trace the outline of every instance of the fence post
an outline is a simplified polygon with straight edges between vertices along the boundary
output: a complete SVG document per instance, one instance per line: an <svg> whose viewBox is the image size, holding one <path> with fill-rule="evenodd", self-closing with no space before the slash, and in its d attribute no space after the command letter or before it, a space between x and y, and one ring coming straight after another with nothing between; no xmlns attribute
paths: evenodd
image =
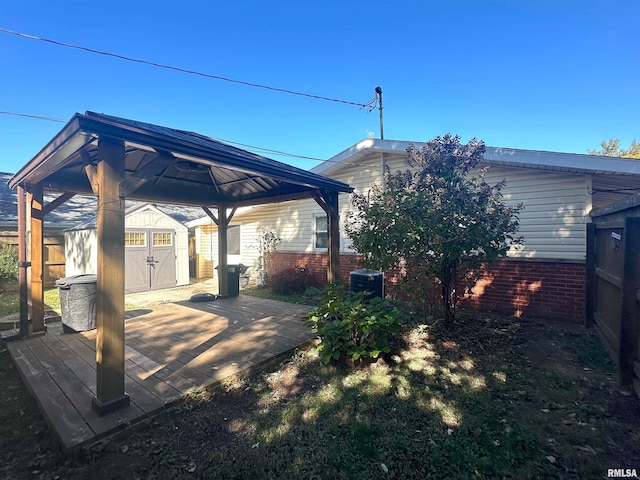
<svg viewBox="0 0 640 480"><path fill-rule="evenodd" d="M592 328L595 322L594 318L596 285L596 223L588 223L586 226L586 255L585 290L585 328Z"/></svg>
<svg viewBox="0 0 640 480"><path fill-rule="evenodd" d="M631 388L633 381L634 345L635 339L635 325L637 317L637 292L640 282L639 276L640 254L640 217L627 217L625 221L624 236L624 259L620 326L618 356L618 380L620 388Z"/></svg>

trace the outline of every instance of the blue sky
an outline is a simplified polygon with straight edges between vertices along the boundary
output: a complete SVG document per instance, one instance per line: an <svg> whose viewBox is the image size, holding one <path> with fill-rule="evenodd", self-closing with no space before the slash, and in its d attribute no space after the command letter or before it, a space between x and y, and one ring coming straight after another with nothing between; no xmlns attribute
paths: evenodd
<svg viewBox="0 0 640 480"><path fill-rule="evenodd" d="M460 135L464 142L475 136L492 146L584 153L608 138L619 138L625 147L640 136L639 53L640 2L604 0L370 1L166 1L2 0L0 28L219 76L365 104L379 84L383 90L385 139L425 141L448 132ZM69 119L74 113L90 110L202 133L214 137L326 160L370 134L379 138L379 114L359 107L286 94L170 71L0 33L0 111ZM0 114L0 171L15 172L36 154L64 124ZM320 162L267 155L308 170Z"/></svg>

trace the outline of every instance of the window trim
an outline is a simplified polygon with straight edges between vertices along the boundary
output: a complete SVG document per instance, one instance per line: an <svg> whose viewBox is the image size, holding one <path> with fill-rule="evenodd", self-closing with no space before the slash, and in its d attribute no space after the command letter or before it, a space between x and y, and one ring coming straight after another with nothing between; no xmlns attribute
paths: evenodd
<svg viewBox="0 0 640 480"><path fill-rule="evenodd" d="M329 233L328 222L328 218L327 214L323 212L324 213L314 213L312 220L312 246L314 251L328 251L328 246L322 247L317 247L317 237L318 233L324 233L326 236L326 242L328 245L328 237ZM325 230L318 230L317 227L318 223L318 219L323 217L326 219L325 224L326 225Z"/></svg>
<svg viewBox="0 0 640 480"><path fill-rule="evenodd" d="M125 248L146 248L148 244L148 236L146 231L125 231L125 235L124 242ZM131 235L131 240L135 240L135 235L142 235L143 243L141 244L130 243L127 239Z"/></svg>
<svg viewBox="0 0 640 480"><path fill-rule="evenodd" d="M230 223L227 228L227 256L231 255L238 256L242 256L243 252L243 245L242 240L243 232L242 223ZM230 253L229 250L229 242L228 244L229 236L229 229L238 227L238 253Z"/></svg>
<svg viewBox="0 0 640 480"><path fill-rule="evenodd" d="M151 231L151 241L152 247L173 247L174 245L174 237L173 232L166 231L158 232ZM163 236L164 239L165 237L164 236L168 235L169 242L167 245L166 243L156 244L156 235Z"/></svg>

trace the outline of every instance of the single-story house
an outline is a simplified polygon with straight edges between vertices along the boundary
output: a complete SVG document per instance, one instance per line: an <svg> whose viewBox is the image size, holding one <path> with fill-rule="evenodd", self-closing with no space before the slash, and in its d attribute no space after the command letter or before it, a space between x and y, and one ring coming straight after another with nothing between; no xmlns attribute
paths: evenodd
<svg viewBox="0 0 640 480"><path fill-rule="evenodd" d="M189 247L188 228L161 210L158 206L150 204L141 204L127 209L125 213L125 291L129 293L167 288L189 284ZM66 276L97 272L97 240L96 217L65 231Z"/></svg>
<svg viewBox="0 0 640 480"><path fill-rule="evenodd" d="M522 248L512 248L507 258L488 269L467 300L476 307L502 311L519 316L524 314L579 321L584 320L586 231L590 211L640 192L640 160L567 153L488 147L484 157L488 171L485 178L490 183L507 182L502 192L507 202L525 204L520 216L520 233L524 239ZM273 230L282 241L274 257L274 272L289 266L305 265L313 272L323 273L326 263L326 214L311 199L257 207L235 215L233 221L238 231L238 262L256 266L256 234L264 229ZM366 193L373 183L382 184L387 167L393 172L405 168L406 148L411 144L421 147L422 143L368 138L359 142L315 167L311 171L348 184L358 193ZM349 271L358 268L358 258L341 229L341 275L347 280ZM216 226L205 220L195 230L196 244L204 249L217 250L209 244ZM349 194L341 194L339 200L341 219L350 206Z"/></svg>

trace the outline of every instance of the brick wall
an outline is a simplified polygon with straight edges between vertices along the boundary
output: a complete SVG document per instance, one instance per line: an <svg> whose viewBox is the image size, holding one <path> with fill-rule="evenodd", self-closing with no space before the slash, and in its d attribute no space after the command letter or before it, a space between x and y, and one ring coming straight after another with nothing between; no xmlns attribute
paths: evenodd
<svg viewBox="0 0 640 480"><path fill-rule="evenodd" d="M272 266L274 273L291 267L305 266L312 274L316 278L321 281L326 281L327 277L327 272L328 258L327 254L315 253L308 254L302 253L276 252L273 257ZM361 267L359 263L361 257L357 255L340 255L340 278L348 282L350 272Z"/></svg>
<svg viewBox="0 0 640 480"><path fill-rule="evenodd" d="M551 319L558 319L583 323L585 314L585 264L580 262L571 262L503 260L482 271L481 278L473 289L472 293L463 300L463 304L480 310L497 311L512 315L530 317L536 316ZM327 255L278 252L274 255L273 264L274 272L290 267L305 266L320 280L326 280L327 262ZM361 257L354 255L341 255L340 264L341 279L349 281L349 272L361 267L359 263ZM385 280L389 286L393 279L387 276Z"/></svg>
<svg viewBox="0 0 640 480"><path fill-rule="evenodd" d="M465 302L479 309L499 311L518 316L537 316L545 318L582 322L585 317L585 290L586 268L584 263L503 260L484 270L482 276Z"/></svg>

